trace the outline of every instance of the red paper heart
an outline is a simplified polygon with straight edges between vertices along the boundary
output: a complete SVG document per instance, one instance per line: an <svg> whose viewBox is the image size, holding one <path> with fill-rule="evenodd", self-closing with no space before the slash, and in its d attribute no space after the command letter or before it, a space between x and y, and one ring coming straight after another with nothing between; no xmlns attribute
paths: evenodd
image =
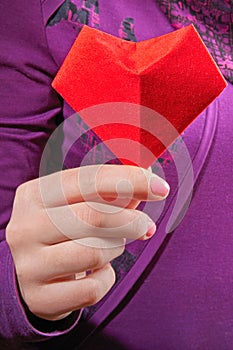
<svg viewBox="0 0 233 350"><path fill-rule="evenodd" d="M148 108L172 124L179 134L219 95L226 86L226 82L195 29L193 25L184 28L163 36L136 43L126 41L89 27L85 26L75 41L63 64L53 82L53 86L72 107L77 112L84 111L80 113L85 122L94 130L103 141L115 138L119 140L119 147L112 147L109 142L108 147L125 163L132 162L147 168L158 157L177 136L163 125L159 127L158 122L154 120L153 113L148 112ZM139 105L147 108L138 108L134 115L126 110L126 114L118 119L113 116L114 122L109 117L106 111L110 111L109 106L116 102ZM96 115L87 112L88 108L97 105L108 103L107 109L99 116L99 123L96 124ZM124 139L135 140L134 148L128 152L128 156L125 158L119 155L124 143ZM142 147L147 148L149 152L142 151ZM157 130L153 125L157 124ZM149 130L153 130L150 134Z"/></svg>

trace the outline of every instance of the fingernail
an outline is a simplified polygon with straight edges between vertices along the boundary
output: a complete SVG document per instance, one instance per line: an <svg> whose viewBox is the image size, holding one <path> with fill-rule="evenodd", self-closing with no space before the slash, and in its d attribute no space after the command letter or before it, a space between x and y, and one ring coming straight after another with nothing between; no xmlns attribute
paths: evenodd
<svg viewBox="0 0 233 350"><path fill-rule="evenodd" d="M156 231L156 226L154 222L153 221L149 221L148 224L148 230L146 234L146 237L149 238L153 236Z"/></svg>
<svg viewBox="0 0 233 350"><path fill-rule="evenodd" d="M166 181L156 176L152 176L150 182L150 187L153 194L159 197L164 198L167 196L170 190L170 187Z"/></svg>

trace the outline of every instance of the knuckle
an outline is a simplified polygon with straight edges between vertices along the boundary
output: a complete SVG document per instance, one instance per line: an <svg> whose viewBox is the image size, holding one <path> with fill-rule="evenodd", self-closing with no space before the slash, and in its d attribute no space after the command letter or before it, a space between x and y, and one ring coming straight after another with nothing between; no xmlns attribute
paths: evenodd
<svg viewBox="0 0 233 350"><path fill-rule="evenodd" d="M32 231L32 228L28 225L31 225L29 223L25 224L25 220L22 219L21 221L16 219L12 218L8 224L6 228L6 240L10 248L19 247L24 245L26 240L30 235Z"/></svg>
<svg viewBox="0 0 233 350"><path fill-rule="evenodd" d="M111 265L107 264L104 268L103 270L104 274L103 273L102 278L94 279L90 278L89 283L89 285L86 294L86 305L93 305L97 303L100 299L104 297L104 295L108 292L115 282L116 281L116 277L115 272Z"/></svg>
<svg viewBox="0 0 233 350"><path fill-rule="evenodd" d="M14 240L16 233L17 235L16 231L16 227L10 222L9 222L6 228L6 241L9 247L13 247L15 242L15 238Z"/></svg>
<svg viewBox="0 0 233 350"><path fill-rule="evenodd" d="M21 200L19 201L23 200L28 199L30 190L29 187L30 187L28 182L27 182L25 183L24 183L18 186L17 190L16 188L15 199L16 201Z"/></svg>
<svg viewBox="0 0 233 350"><path fill-rule="evenodd" d="M36 178L35 180L31 180L27 182L20 184L16 190L15 197L15 204L27 203L26 204L27 206L29 202L30 204L34 201L32 200L38 199L38 182Z"/></svg>
<svg viewBox="0 0 233 350"><path fill-rule="evenodd" d="M101 267L105 264L105 260L106 260L102 249L94 249L93 247L91 255L92 253L91 262L92 268L97 268Z"/></svg>
<svg viewBox="0 0 233 350"><path fill-rule="evenodd" d="M90 216L91 221L90 219L90 221L93 227L98 227L98 228L102 227L102 217L101 213L96 210L92 210Z"/></svg>
<svg viewBox="0 0 233 350"><path fill-rule="evenodd" d="M6 228L6 240L9 246L11 247L15 245L19 245L23 243L24 239L27 235L31 233L32 226L30 220L28 220L28 215L32 216L33 211L31 211L29 215L29 210L31 210L31 197L29 193L31 193L27 184L22 184L17 188L14 200L13 208L11 218Z"/></svg>
<svg viewBox="0 0 233 350"><path fill-rule="evenodd" d="M17 224L14 220L11 220L8 224L6 228L6 241L9 247L12 249L15 247L19 247L22 243L23 244L24 239L24 235L22 230L21 229L21 224Z"/></svg>
<svg viewBox="0 0 233 350"><path fill-rule="evenodd" d="M133 234L135 238L138 238L145 234L147 230L147 220L145 216L141 212L140 215L135 216L132 221L132 228Z"/></svg>
<svg viewBox="0 0 233 350"><path fill-rule="evenodd" d="M139 190L144 192L144 194L148 194L148 188L149 184L148 183L148 179L146 171L140 168L136 167L131 170L130 175L129 174L130 179L134 185L136 192L138 192L137 186L138 187L141 189Z"/></svg>
<svg viewBox="0 0 233 350"><path fill-rule="evenodd" d="M89 204L85 203L85 205L82 211L81 215L81 219L84 223L90 225L90 230L94 229L93 230L97 227L101 227L102 225L102 215L96 208L92 208Z"/></svg>
<svg viewBox="0 0 233 350"><path fill-rule="evenodd" d="M80 191L84 197L89 195L91 193L95 192L96 188L95 179L95 177L93 173L93 167L81 167L78 169L77 176L78 186Z"/></svg>

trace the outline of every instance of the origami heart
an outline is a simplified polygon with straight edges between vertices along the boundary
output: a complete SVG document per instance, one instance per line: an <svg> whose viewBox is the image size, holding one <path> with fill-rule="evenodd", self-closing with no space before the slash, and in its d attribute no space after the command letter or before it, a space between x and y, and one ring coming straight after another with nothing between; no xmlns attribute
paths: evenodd
<svg viewBox="0 0 233 350"><path fill-rule="evenodd" d="M135 163L140 166L148 167L174 140L222 91L227 84L192 24L174 32L155 38L136 43L126 41L92 28L85 26L75 41L64 62L57 74L52 85L71 106L75 110L103 141L116 139L118 142L109 143L108 146L116 156L122 159L123 163ZM99 104L107 104L107 109L102 108L102 116L98 110L99 121L96 125L96 113L92 114L87 112L88 108ZM134 146L130 148L126 157L119 156L120 150L125 147L124 140L134 140ZM119 114L116 108L111 111L109 107L115 103L125 103L127 107L123 116L122 111L122 106L119 104L121 110ZM174 127L177 133L169 131L169 124ZM159 118L154 119L151 109ZM165 123L159 123L163 119ZM128 107L132 104L132 108Z"/></svg>

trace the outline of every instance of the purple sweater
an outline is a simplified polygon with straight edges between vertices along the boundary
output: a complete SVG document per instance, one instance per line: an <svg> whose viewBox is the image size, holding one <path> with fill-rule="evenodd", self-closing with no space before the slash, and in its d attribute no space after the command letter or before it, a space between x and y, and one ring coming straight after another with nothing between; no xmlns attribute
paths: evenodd
<svg viewBox="0 0 233 350"><path fill-rule="evenodd" d="M146 0L92 1L32 0L26 4L21 0L16 0L12 3L2 0L0 4L0 77L1 81L0 146L0 162L1 166L0 193L0 349L80 349L185 350L189 349L212 350L231 350L233 346L233 264L232 234L233 230L232 209L232 141L233 87L230 82L223 94L187 129L183 136L193 162L195 185L191 203L184 218L172 234L166 235L166 227L176 202L177 186L174 163L165 153L154 166L155 171L164 171L172 191L167 200L162 215L158 218L158 232L148 243L138 242L128 245L125 254L113 263L118 275L116 285L98 305L83 311L81 318L75 313L61 322L43 322L29 314L21 301L17 288L11 254L5 240L5 229L10 217L15 190L18 185L30 179L38 177L41 155L47 140L58 124L74 112L51 88L52 80L84 23L128 40L139 41L167 33L182 25L194 23L226 77L231 83L233 65L230 41L232 37L232 7L228 1L211 2L206 8L202 1L184 1L183 4L174 2ZM74 147L66 161L66 167L76 166L80 163L90 139ZM179 140L172 146L171 153L178 154L183 140ZM146 208L152 217L156 219L156 208L152 204ZM54 160L54 170L59 164L59 149ZM212 30L211 18L218 25Z"/></svg>

